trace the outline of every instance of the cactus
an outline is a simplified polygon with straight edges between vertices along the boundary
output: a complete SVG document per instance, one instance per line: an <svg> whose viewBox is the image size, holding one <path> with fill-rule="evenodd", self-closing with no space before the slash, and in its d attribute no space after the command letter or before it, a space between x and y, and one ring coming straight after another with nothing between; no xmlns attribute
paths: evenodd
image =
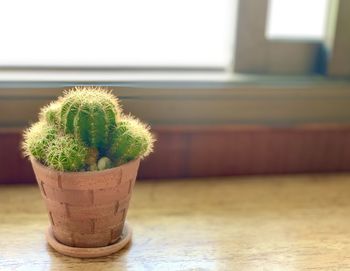
<svg viewBox="0 0 350 271"><path fill-rule="evenodd" d="M86 156L88 151L86 146L78 139L75 138L71 135L65 135L57 137L51 141L47 149L47 153L46 162L48 166L60 171L80 171L84 167L85 163Z"/></svg>
<svg viewBox="0 0 350 271"><path fill-rule="evenodd" d="M48 147L51 143L57 136L58 132L53 126L49 125L44 121L39 121L33 125L24 132L24 140L22 146L23 152L26 157L31 155L37 159L38 161L43 162L46 160L46 152Z"/></svg>
<svg viewBox="0 0 350 271"><path fill-rule="evenodd" d="M90 165L88 168L89 171L97 171L98 169L97 163Z"/></svg>
<svg viewBox="0 0 350 271"><path fill-rule="evenodd" d="M154 138L150 132L148 126L142 123L137 119L131 116L124 116L119 122L117 126L112 133L111 138L111 145L108 152L110 158L111 158L119 165L135 159L139 157L143 158L149 154L153 149Z"/></svg>
<svg viewBox="0 0 350 271"><path fill-rule="evenodd" d="M105 90L97 88L85 87L87 88L77 88L66 93L64 97L60 99L61 106L59 114L59 121L60 127L65 134L73 134L76 138L80 138L87 146L96 148L103 154L106 150L108 143L110 133L117 124L120 117L120 109L117 98Z"/></svg>
<svg viewBox="0 0 350 271"><path fill-rule="evenodd" d="M46 121L49 124L55 126L57 126L59 121L58 117L58 113L59 113L61 107L61 103L59 101L56 101L52 102L48 105L42 108L39 114L39 119L42 120Z"/></svg>
<svg viewBox="0 0 350 271"><path fill-rule="evenodd" d="M88 166L95 165L97 164L97 162L99 154L98 149L94 148L89 148L87 154L86 159L85 161Z"/></svg>
<svg viewBox="0 0 350 271"><path fill-rule="evenodd" d="M122 116L120 107L117 98L107 91L103 89L92 87L80 87L67 92L57 100L44 107L40 112L39 121L24 132L23 152L27 156L32 156L45 165L61 171L68 171L103 170L139 158L143 158L149 154L153 148L154 139L147 126L132 116Z"/></svg>
<svg viewBox="0 0 350 271"><path fill-rule="evenodd" d="M97 165L98 170L102 170L106 169L111 168L112 164L112 161L107 157L103 157L98 160Z"/></svg>

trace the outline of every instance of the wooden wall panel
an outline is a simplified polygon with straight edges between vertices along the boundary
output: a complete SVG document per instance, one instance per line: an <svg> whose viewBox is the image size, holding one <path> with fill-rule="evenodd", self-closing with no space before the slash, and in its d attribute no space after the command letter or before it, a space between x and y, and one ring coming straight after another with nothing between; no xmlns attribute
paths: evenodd
<svg viewBox="0 0 350 271"><path fill-rule="evenodd" d="M30 163L25 159L22 156L20 148L21 134L17 133L1 133L0 136L0 183L24 183L31 182L35 181L34 177L34 173L32 171Z"/></svg>
<svg viewBox="0 0 350 271"><path fill-rule="evenodd" d="M158 140L155 147L155 153L141 163L139 179L151 179L224 176L252 174L273 174L338 172L350 171L350 125L312 125L283 128L276 128L264 126L248 126L229 125L225 126L159 126L154 128ZM0 136L0 183L34 183L34 176L29 162L21 156L19 146L21 136L19 132L2 132Z"/></svg>

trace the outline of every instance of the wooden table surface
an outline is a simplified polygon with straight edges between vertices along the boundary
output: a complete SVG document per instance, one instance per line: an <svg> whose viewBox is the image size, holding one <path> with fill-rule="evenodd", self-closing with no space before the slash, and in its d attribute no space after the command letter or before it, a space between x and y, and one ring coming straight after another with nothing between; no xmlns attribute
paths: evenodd
<svg viewBox="0 0 350 271"><path fill-rule="evenodd" d="M152 270L341 270L350 270L350 175L302 175L304 176L245 177L221 179L179 180L137 183L128 216L128 220L134 230L133 242L129 247L112 256L96 259L78 259L62 256L46 245L44 234L49 222L37 186L0 186L0 270Z"/></svg>

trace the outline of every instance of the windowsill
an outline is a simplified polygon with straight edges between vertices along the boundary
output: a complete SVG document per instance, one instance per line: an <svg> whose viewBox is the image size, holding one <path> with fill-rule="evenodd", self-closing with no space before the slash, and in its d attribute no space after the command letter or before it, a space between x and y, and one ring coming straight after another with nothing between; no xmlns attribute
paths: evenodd
<svg viewBox="0 0 350 271"><path fill-rule="evenodd" d="M226 270L233 266L236 270L257 269L264 266L266 270L278 269L283 270L295 269L301 266L305 269L330 270L338 270L346 268L350 263L350 246L347 240L349 223L346 214L350 212L350 199L347 192L350 188L349 175L305 175L301 176L253 177L203 180L197 179L151 182L136 182L128 215L128 221L133 228L135 238L130 246L116 254L98 259L78 259L62 256L47 246L44 237L49 221L37 187L31 186L12 186L2 187L0 191L1 214L2 222L0 234L5 253L0 258L0 266L4 269L18 269L29 270L34 269L69 270L144 270L184 270Z"/></svg>
<svg viewBox="0 0 350 271"><path fill-rule="evenodd" d="M287 86L301 87L323 85L345 85L350 83L350 78L331 78L319 75L267 75L245 74L234 74L230 72L220 71L173 71L161 70L145 71L85 70L62 70L46 69L24 70L0 70L0 88L16 88L65 87L70 85L85 84L97 84L113 86L144 87L160 88L169 87L198 87L202 88L246 86L276 87Z"/></svg>
<svg viewBox="0 0 350 271"><path fill-rule="evenodd" d="M40 108L61 95L63 89L67 89L72 86L85 84L106 86L113 91L121 100L126 112L130 112L153 125L230 125L234 124L280 126L301 125L311 123L325 123L348 124L350 117L349 103L350 97L350 79L336 79L319 76L290 76L246 75L210 71L194 72L126 72L99 72L85 71L76 76L73 72L39 71L26 72L12 71L12 77L6 76L0 69L0 107L3 114L0 114L0 128L5 129L23 128L37 119L37 114Z"/></svg>

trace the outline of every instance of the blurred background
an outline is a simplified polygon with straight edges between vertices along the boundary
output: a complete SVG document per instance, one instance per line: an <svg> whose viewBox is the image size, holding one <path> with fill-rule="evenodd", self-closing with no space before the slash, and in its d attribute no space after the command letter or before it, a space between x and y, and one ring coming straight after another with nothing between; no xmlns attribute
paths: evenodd
<svg viewBox="0 0 350 271"><path fill-rule="evenodd" d="M78 85L98 85L108 87L120 98L125 110L150 123L158 139L154 153L141 165L140 178L145 179L227 176L235 175L340 172L350 170L350 16L350 0L168 0L90 1L4 0L0 5L0 183L34 183L35 179L29 162L22 158L19 146L23 129L36 120L39 108L59 96L63 90Z"/></svg>

